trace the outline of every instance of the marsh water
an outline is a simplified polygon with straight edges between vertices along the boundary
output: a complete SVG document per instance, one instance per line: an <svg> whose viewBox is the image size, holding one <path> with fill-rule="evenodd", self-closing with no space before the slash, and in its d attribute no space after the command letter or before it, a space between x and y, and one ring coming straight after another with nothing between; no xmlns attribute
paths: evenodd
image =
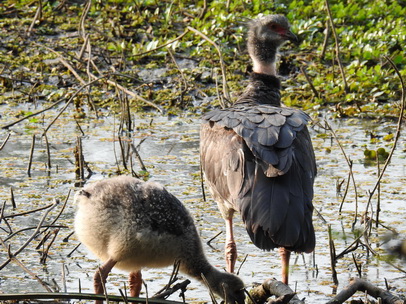
<svg viewBox="0 0 406 304"><path fill-rule="evenodd" d="M28 269L56 290L72 292L92 292L92 277L99 263L82 245L73 251L78 242L74 235L68 237L73 230L75 177L74 150L79 136L82 141L84 159L92 172L87 183L110 176L123 169L118 135L120 116L102 112L97 116L90 111L86 118L75 121L70 112L65 112L47 132L52 165L48 169L45 139L41 135L60 109L46 111L37 117L19 123L7 130L0 130L0 145L11 134L0 153L0 203L5 202L4 218L0 224L0 235L12 254L30 237L45 211L11 217L15 215L51 204L54 198L62 201L46 217L44 224L51 223L62 210L63 202L67 199L66 207L54 225L59 227L59 231L50 247L45 263L40 263L41 253L50 243L51 237L36 249L43 236L34 239L17 257ZM392 231L406 236L406 159L406 142L404 137L399 140L397 148L381 182L379 195L381 209L378 228L373 228L369 241L373 250L380 254L380 259L369 253L363 245L336 262L339 286L333 284L329 248L328 225L330 225L337 255L352 244L358 233L364 229L362 218L368 198L378 178L376 161L365 162L364 150L383 147L389 152L391 141L382 138L396 131L396 121L347 119L336 120L325 116L319 120L327 119L335 131L348 157L352 162L358 197L358 220L353 226L356 207L354 186L351 181L340 214L339 209L350 169L338 145L329 132L314 125L311 130L318 166L318 176L315 183L314 218L317 241L315 252L311 254L292 254L289 285L308 303L325 303L338 288L338 292L347 285L350 278L359 276L354 261L360 266L362 277L385 289L385 279L395 294L404 294L406 290L406 274L397 268L406 269L406 264L397 258L387 261L387 249L391 243L386 241ZM199 117L193 114L178 116L132 113L133 129L129 139L136 146L151 179L163 184L183 202L192 213L201 236L208 259L218 268L224 268L223 250L225 234L224 223L208 191L206 191L207 200L203 201L199 165ZM235 220L235 233L239 256L237 267L241 267L239 273L247 287L271 277L280 278L279 253L260 251L251 242L238 215ZM0 293L41 292L46 291L34 278L15 263L10 263L0 270ZM151 269L142 272L150 296L166 284L172 271L172 266L162 269ZM0 105L0 126L13 121L22 115L42 109L31 104L16 106ZM187 302L210 302L209 294L203 285L192 279L185 294ZM110 293L119 295L118 289L123 289L127 279L126 273L114 270L108 279L107 288ZM30 152L34 133L36 137L30 178L27 174ZM0 265L8 259L7 249L0 244ZM139 163L132 155L134 172L141 171ZM10 187L13 191L16 207L12 209ZM373 196L372 209L376 211L377 196ZM210 242L210 246L206 243L220 232L224 232ZM181 301L177 293L169 298ZM19 229L32 227L20 233ZM11 237L11 231L18 233Z"/></svg>

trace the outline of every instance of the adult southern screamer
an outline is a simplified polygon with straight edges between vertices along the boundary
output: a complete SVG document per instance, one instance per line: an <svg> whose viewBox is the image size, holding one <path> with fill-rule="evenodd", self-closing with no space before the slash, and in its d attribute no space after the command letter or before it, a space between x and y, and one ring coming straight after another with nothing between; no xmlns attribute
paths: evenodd
<svg viewBox="0 0 406 304"><path fill-rule="evenodd" d="M106 283L107 276L114 267L131 272L129 278L130 296L138 297L142 284L141 269L145 267L155 268L173 265L175 261L180 261L180 271L201 281L205 277L210 288L214 293L222 297L229 304L243 304L245 298L243 281L233 274L218 270L209 263L204 254L200 238L190 214L180 201L159 184L152 182L145 182L135 178L124 176L120 176L99 181L89 185L75 194L75 202L77 209L75 219L75 231L80 241L105 263L94 274L94 286L96 294L104 294L103 282Z"/></svg>
<svg viewBox="0 0 406 304"><path fill-rule="evenodd" d="M312 252L315 246L315 235L312 222L313 204L313 184L316 173L315 157L307 126L310 116L297 109L289 108L281 106L280 81L276 76L276 61L278 48L288 40L296 42L297 38L291 31L287 17L280 15L267 15L251 22L248 33L248 51L253 63L253 71L250 76L248 86L232 107L214 110L203 116L200 134L200 152L202 169L211 192L226 223L226 238L225 253L228 272L233 272L237 254L232 225L233 215L236 211L240 212L248 233L253 243L261 249L268 250L279 248L282 264L282 281L287 284L290 252Z"/></svg>

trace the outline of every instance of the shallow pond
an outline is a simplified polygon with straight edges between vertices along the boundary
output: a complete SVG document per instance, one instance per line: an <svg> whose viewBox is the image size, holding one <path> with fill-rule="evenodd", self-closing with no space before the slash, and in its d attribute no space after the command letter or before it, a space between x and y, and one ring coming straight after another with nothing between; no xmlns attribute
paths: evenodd
<svg viewBox="0 0 406 304"><path fill-rule="evenodd" d="M45 141L41 134L58 111L51 110L29 121L24 121L6 130L0 130L0 146L10 131L10 137L0 152L0 203L6 202L4 213L6 220L0 223L0 235L13 253L30 237L35 229L28 230L8 239L10 229L14 232L27 227L36 227L45 211L13 217L6 216L49 205L55 197L62 202L50 212L44 223L51 223L59 213L70 190L75 190L74 151L78 136L82 136L84 158L92 172L89 182L104 178L123 168L119 143L117 137L119 126L119 116L101 116L97 118L90 112L88 118L74 122L70 113L63 114L50 129L47 134L51 158L51 168L47 168L47 157ZM210 262L220 268L224 267L223 252L224 232L213 240L210 247L206 243L219 232L224 230L224 224L217 209L208 192L206 203L202 198L198 153L199 135L199 118L194 116L170 117L150 114L141 116L133 115L134 130L131 138L146 166L151 179L162 183L190 209L201 235L205 250ZM305 297L308 303L326 303L334 291L330 261L327 226L331 224L337 255L354 242L354 235L351 231L355 211L354 188L351 182L340 216L339 209L346 182L342 186L341 192L337 194L337 184L347 179L349 168L337 143L329 134L318 127L311 128L318 165L318 176L316 180L314 205L321 216L314 215L317 243L314 254L293 254L291 260L290 284L301 299ZM66 239L72 231L74 212L72 191L65 209L55 224L62 226L50 248L46 263L40 264L40 252L35 249L42 237L36 239L17 256L26 267L54 288L76 293L81 285L82 292L92 292L92 276L99 262L82 246L68 256L78 243L74 235ZM372 191L377 179L377 166L373 163L367 165L364 161L364 149L391 148L381 137L396 131L396 122L354 120L329 121L339 137L348 157L353 161L353 168L358 194L358 212L363 215L368 199L368 191ZM402 137L380 186L381 221L383 225L373 231L370 239L372 248L382 255L386 255L383 237L393 230L405 236L406 203L406 164L405 155L406 143ZM362 277L384 289L386 280L396 294L406 293L406 275L385 261L368 254L364 247L360 247L337 262L339 291L348 284L349 279L358 275L353 259L361 266ZM237 217L235 221L235 232L239 255L238 268L247 256L239 271L247 286L272 277L280 278L279 256L277 252L263 252L251 244L242 223ZM0 292L5 293L46 291L41 285L13 262L0 270ZM143 274L150 295L162 288L168 280L173 268L145 270ZM24 112L37 110L31 105L12 107L0 105L0 127L12 121ZM186 302L210 301L210 296L202 284L192 280L186 293ZM123 272L113 271L108 280L107 289L113 294L119 294L118 289L123 288L128 276ZM26 176L33 134L37 134L30 177ZM0 245L0 265L8 259L7 250ZM10 200L10 187L12 187L17 209L13 209ZM397 259L390 261L396 266L404 269L406 265ZM363 225L360 217L355 225L355 230L362 231ZM134 157L133 166L137 173L140 169L139 162ZM370 132L378 136L375 142L371 142ZM39 250L47 247L51 240L51 236ZM376 207L376 195L372 202L374 211ZM170 299L181 300L175 293Z"/></svg>

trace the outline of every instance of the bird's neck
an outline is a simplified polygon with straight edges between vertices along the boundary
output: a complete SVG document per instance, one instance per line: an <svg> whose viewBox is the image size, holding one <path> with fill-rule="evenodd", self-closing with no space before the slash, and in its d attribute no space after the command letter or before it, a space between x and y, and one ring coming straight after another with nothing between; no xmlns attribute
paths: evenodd
<svg viewBox="0 0 406 304"><path fill-rule="evenodd" d="M259 60L255 59L253 59L253 72L260 74L264 74L268 75L277 76L276 67L276 66L275 62L267 63L260 62Z"/></svg>

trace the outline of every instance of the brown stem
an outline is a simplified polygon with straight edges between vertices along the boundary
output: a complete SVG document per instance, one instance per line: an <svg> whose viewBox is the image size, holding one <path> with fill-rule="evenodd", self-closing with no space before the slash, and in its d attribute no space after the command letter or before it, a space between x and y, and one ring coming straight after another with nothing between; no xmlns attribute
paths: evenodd
<svg viewBox="0 0 406 304"><path fill-rule="evenodd" d="M52 166L51 165L51 156L50 152L48 139L46 133L44 136L46 146L47 162L46 164L47 166L48 171L50 171Z"/></svg>
<svg viewBox="0 0 406 304"><path fill-rule="evenodd" d="M344 68L341 61L340 56L340 54L339 39L335 29L335 26L332 15L328 0L325 0L327 12L329 17L332 32L335 40L336 58L339 65L340 70L343 80L344 85L344 89L346 93L349 93L349 88L347 84Z"/></svg>
<svg viewBox="0 0 406 304"><path fill-rule="evenodd" d="M46 264L46 260L48 256L48 253L58 234L59 230L60 229L55 229L53 233L53 237L52 239L44 251L43 252L40 261L41 264Z"/></svg>
<svg viewBox="0 0 406 304"><path fill-rule="evenodd" d="M367 281L357 278L352 278L349 285L346 287L331 300L326 303L329 304L339 304L343 303L358 291L365 292L376 299L381 298L383 303L392 304L403 304L404 301L385 290L373 285Z"/></svg>
<svg viewBox="0 0 406 304"><path fill-rule="evenodd" d="M35 133L32 137L32 142L30 151L29 160L27 171L28 178L29 177L31 177L31 170L33 158L34 151L35 145Z"/></svg>
<svg viewBox="0 0 406 304"><path fill-rule="evenodd" d="M11 256L4 262L0 265L0 270L1 270L10 263L10 261L25 249L28 245L34 238L38 233L42 226L42 225L46 218L48 214L52 209L56 207L57 203L58 202L54 202L45 212L42 218L38 224L36 229L32 234L26 241L23 245L21 245L19 249L18 249L13 253L12 254L10 253Z"/></svg>
<svg viewBox="0 0 406 304"><path fill-rule="evenodd" d="M220 62L222 75L223 81L223 92L224 98L228 101L230 101L230 96L228 90L227 80L226 75L226 69L222 54L219 47L218 46L215 42L201 32L189 26L187 28L195 33L200 36L214 46L219 55Z"/></svg>
<svg viewBox="0 0 406 304"><path fill-rule="evenodd" d="M29 38L34 27L36 22L41 20L42 16L42 1L40 0L38 0L38 6L33 20L28 30L27 31L27 35Z"/></svg>
<svg viewBox="0 0 406 304"><path fill-rule="evenodd" d="M23 117L13 122L8 124L1 127L3 129L7 129L12 126L22 121L32 117L40 114L46 111L51 109L57 105L64 101L66 101L66 98L62 98L54 103L48 107L36 112ZM1 148L0 146L0 151L3 146L3 144ZM9 135L6 140L7 140L10 135L9 133Z"/></svg>
<svg viewBox="0 0 406 304"><path fill-rule="evenodd" d="M0 152L2 150L7 142L11 135L11 133L8 133L8 134L3 142L0 147Z"/></svg>
<svg viewBox="0 0 406 304"><path fill-rule="evenodd" d="M394 142L388 156L376 182L374 187L370 193L370 197L368 203L369 206L371 199L373 195L377 189L383 176L384 175L393 155L393 154L396 149L401 133L403 121L404 112L406 108L406 87L404 81L400 72L396 66L393 62L389 57L385 56L385 58L391 65L394 69L401 83L402 90L401 93L401 105L398 120L396 132L394 138Z"/></svg>
<svg viewBox="0 0 406 304"><path fill-rule="evenodd" d="M10 187L10 198L13 209L16 209L16 204L14 194L13 187Z"/></svg>
<svg viewBox="0 0 406 304"><path fill-rule="evenodd" d="M79 36L83 39L85 39L86 34L85 27L85 20L91 7L92 2L91 0L87 0L86 4L83 10L83 13L80 18L79 28L78 33L79 31Z"/></svg>
<svg viewBox="0 0 406 304"><path fill-rule="evenodd" d="M134 145L135 144L131 144L132 151L135 155L140 165L141 169L142 170L148 172L148 171L137 149Z"/></svg>
<svg viewBox="0 0 406 304"><path fill-rule="evenodd" d="M55 122L71 103L76 96L85 88L102 79L111 76L109 75L105 75L100 77L99 77L83 85L68 99L65 105L62 109L56 116L53 120L44 131L43 133L43 137L44 136Z"/></svg>
<svg viewBox="0 0 406 304"><path fill-rule="evenodd" d="M320 59L323 60L325 55L328 43L328 39L330 36L330 23L328 22L326 22L326 32L323 43L322 50L320 54Z"/></svg>
<svg viewBox="0 0 406 304"><path fill-rule="evenodd" d="M354 175L352 169L352 161L348 158L342 145L335 132L331 126L329 125L327 121L325 121L326 129L330 131L338 144L349 167L350 171L349 173L353 182L354 191L355 199L355 211L354 220L352 226L354 227L357 221L358 213L358 197L357 188Z"/></svg>
<svg viewBox="0 0 406 304"><path fill-rule="evenodd" d="M320 95L316 88L314 86L308 74L307 73L305 68L303 67L300 68L300 69L304 75L311 88L311 90L312 90L316 98L320 97Z"/></svg>
<svg viewBox="0 0 406 304"><path fill-rule="evenodd" d="M335 266L336 266L336 254L334 242L332 236L331 225L328 225L328 229L329 245L330 256L331 266L333 281L335 285L338 285L339 282L338 281L337 274Z"/></svg>

